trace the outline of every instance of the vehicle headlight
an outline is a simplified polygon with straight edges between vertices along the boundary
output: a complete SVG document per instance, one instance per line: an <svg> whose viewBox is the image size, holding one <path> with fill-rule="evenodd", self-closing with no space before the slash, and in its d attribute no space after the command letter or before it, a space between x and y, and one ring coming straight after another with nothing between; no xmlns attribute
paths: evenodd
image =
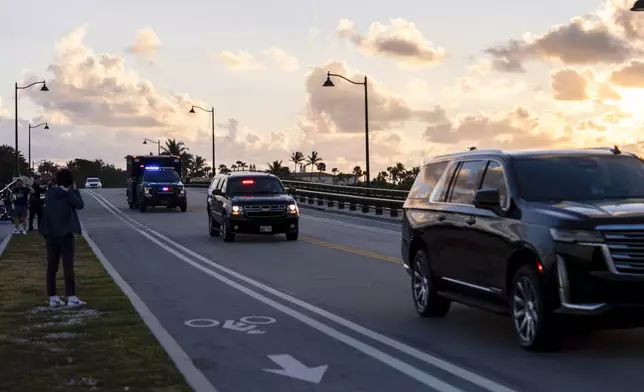
<svg viewBox="0 0 644 392"><path fill-rule="evenodd" d="M591 230L579 230L557 229L551 228L550 232L552 239L559 242L574 243L584 242L593 243L604 242L604 238L599 232Z"/></svg>
<svg viewBox="0 0 644 392"><path fill-rule="evenodd" d="M234 205L236 206L232 206L232 215L240 215L242 213L243 209L243 207L242 206Z"/></svg>
<svg viewBox="0 0 644 392"><path fill-rule="evenodd" d="M184 195L185 193L185 188L179 188L179 193L180 195Z"/></svg>
<svg viewBox="0 0 644 392"><path fill-rule="evenodd" d="M144 187L144 191L146 196L150 196L151 194L151 189L153 188L149 187Z"/></svg>
<svg viewBox="0 0 644 392"><path fill-rule="evenodd" d="M289 204L287 207L288 212L291 214L298 214L299 212L299 210L297 204Z"/></svg>

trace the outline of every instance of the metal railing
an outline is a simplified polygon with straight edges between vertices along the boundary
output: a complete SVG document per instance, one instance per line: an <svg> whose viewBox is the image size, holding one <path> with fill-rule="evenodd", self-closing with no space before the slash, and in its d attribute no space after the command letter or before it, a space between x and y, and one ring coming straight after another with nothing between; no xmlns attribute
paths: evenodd
<svg viewBox="0 0 644 392"><path fill-rule="evenodd" d="M295 197L300 204L321 208L335 208L339 210L358 211L365 213L373 213L377 215L388 215L392 217L400 216L408 191L350 186L333 185L300 181L282 180L283 184L289 188L289 193ZM196 181L185 182L185 187L198 188L208 188L210 182Z"/></svg>

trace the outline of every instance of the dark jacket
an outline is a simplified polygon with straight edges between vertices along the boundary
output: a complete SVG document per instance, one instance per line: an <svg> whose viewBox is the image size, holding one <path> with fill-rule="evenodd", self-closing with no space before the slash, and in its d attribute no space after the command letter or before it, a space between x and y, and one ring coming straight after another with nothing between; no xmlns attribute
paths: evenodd
<svg viewBox="0 0 644 392"><path fill-rule="evenodd" d="M81 233L81 228L77 210L83 209L84 203L79 191L77 190L66 190L58 186L48 189L46 195L43 210L43 222L38 231L44 236L51 239L57 239L71 233Z"/></svg>

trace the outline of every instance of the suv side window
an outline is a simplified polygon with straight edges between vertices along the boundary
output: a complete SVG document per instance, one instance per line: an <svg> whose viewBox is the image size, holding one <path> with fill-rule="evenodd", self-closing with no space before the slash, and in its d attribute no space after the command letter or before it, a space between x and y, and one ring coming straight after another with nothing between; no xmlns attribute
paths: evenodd
<svg viewBox="0 0 644 392"><path fill-rule="evenodd" d="M226 193L226 185L227 179L225 178L221 180L218 185L218 189L221 189L223 195L224 194Z"/></svg>
<svg viewBox="0 0 644 392"><path fill-rule="evenodd" d="M210 187L213 190L217 188L217 185L220 180L220 178L216 177L212 180Z"/></svg>
<svg viewBox="0 0 644 392"><path fill-rule="evenodd" d="M445 170L448 164L448 161L432 163L423 166L420 172L416 178L408 195L408 199L428 199L432 193L441 176Z"/></svg>
<svg viewBox="0 0 644 392"><path fill-rule="evenodd" d="M466 161L461 164L455 179L447 202L451 203L472 205L473 201L474 195L479 188L483 174L487 165L487 161L483 160L478 161Z"/></svg>
<svg viewBox="0 0 644 392"><path fill-rule="evenodd" d="M498 189L500 196L500 204L503 208L506 206L507 196L508 193L507 186L504 175L503 166L498 162L494 161L490 161L489 163L482 182L481 189Z"/></svg>

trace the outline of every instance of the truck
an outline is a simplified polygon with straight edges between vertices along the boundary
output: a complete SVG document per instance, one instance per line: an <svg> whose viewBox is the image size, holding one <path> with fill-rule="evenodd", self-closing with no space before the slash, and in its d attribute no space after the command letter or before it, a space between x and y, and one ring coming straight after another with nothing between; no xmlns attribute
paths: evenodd
<svg viewBox="0 0 644 392"><path fill-rule="evenodd" d="M126 160L127 165L126 195L129 208L145 212L148 207L164 206L168 208L179 208L183 212L187 212L187 200L186 189L180 178L181 168L181 160L179 156L173 155L127 155Z"/></svg>

